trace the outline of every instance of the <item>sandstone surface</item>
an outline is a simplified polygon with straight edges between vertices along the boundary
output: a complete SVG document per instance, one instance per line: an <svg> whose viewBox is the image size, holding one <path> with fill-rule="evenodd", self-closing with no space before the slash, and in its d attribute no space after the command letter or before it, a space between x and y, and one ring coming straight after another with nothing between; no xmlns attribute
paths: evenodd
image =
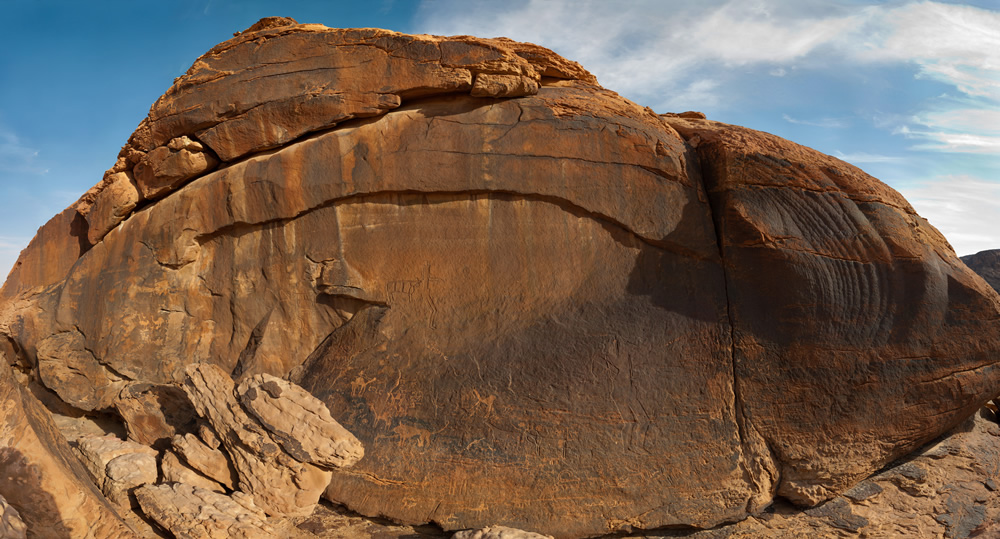
<svg viewBox="0 0 1000 539"><path fill-rule="evenodd" d="M144 513L178 539L270 539L278 537L267 523L265 512L256 507L250 497L238 492L232 497L181 483L165 485L147 485L137 490L136 495Z"/></svg>
<svg viewBox="0 0 1000 539"><path fill-rule="evenodd" d="M353 465L363 457L364 450L357 438L335 421L324 404L299 386L266 374L261 374L245 379L236 390L242 407L268 430L285 452L302 462L308 462L324 468L334 469Z"/></svg>
<svg viewBox="0 0 1000 539"><path fill-rule="evenodd" d="M217 366L206 364L189 365L184 388L199 415L208 420L221 439L238 477L238 489L252 497L256 505L269 515L290 516L309 514L329 482L331 473L306 462L302 462L285 453L264 428L247 414L238 403L233 381Z"/></svg>
<svg viewBox="0 0 1000 539"><path fill-rule="evenodd" d="M1000 388L1000 296L960 262L943 237L891 189L844 162L767 134L707 120L700 112L660 116L600 87L588 72L542 48L501 39L413 36L373 29L337 30L279 18L265 20L206 53L155 103L101 183L39 231L0 291L0 338L29 373L80 411L116 411L128 422L155 417L147 441L181 433L154 401L127 392L134 384L183 385L199 416L207 419L238 474L236 485L269 515L306 515L320 493L361 513L456 530L502 525L568 538L663 526L707 528L761 514L780 495L817 510L852 523L837 496L970 416ZM131 171L148 205L129 216L103 218L102 195ZM364 459L334 473L320 468L357 461L361 450L325 418L333 418L364 447ZM326 406L321 411L279 377L299 385ZM166 487L143 487L140 492L167 494Z"/></svg>
<svg viewBox="0 0 1000 539"><path fill-rule="evenodd" d="M187 461L182 460L172 449L164 452L160 462L160 483L183 483L190 486L225 494L226 488L220 483L212 479L190 465Z"/></svg>
<svg viewBox="0 0 1000 539"><path fill-rule="evenodd" d="M996 290L1000 292L1000 249L983 251L972 255L965 256L961 258L966 265L985 279L988 284Z"/></svg>
<svg viewBox="0 0 1000 539"><path fill-rule="evenodd" d="M778 493L797 503L814 504L841 492L882 465L913 450L972 414L997 387L998 342L987 337L982 347L973 343L1000 330L996 316L1000 298L957 258L945 238L892 189L844 162L767 134L707 120L663 116L666 123L676 129L697 152L706 188L713 205L726 271L729 311L733 332L733 360L742 412L751 428L765 439L780 478Z"/></svg>
<svg viewBox="0 0 1000 539"><path fill-rule="evenodd" d="M4 498L0 495L0 537L7 539L26 539L26 534L27 528L17 511L14 507L8 504Z"/></svg>
<svg viewBox="0 0 1000 539"><path fill-rule="evenodd" d="M135 535L94 486L84 469L42 405L27 390L14 380L6 361L0 361L0 495L16 511L31 537L75 537L129 538ZM11 516L9 527L16 531L19 527ZM4 522L8 521L5 509Z"/></svg>
<svg viewBox="0 0 1000 539"><path fill-rule="evenodd" d="M76 448L84 465L94 482L113 503L127 507L130 503L129 495L133 489L139 486L156 482L158 476L157 465L158 452L145 445L122 440L112 435L83 437L78 440Z"/></svg>
<svg viewBox="0 0 1000 539"><path fill-rule="evenodd" d="M167 446L177 431L187 426L195 417L194 411L183 390L173 385L163 384L133 383L126 386L113 401L113 407L125 424L129 440L161 449Z"/></svg>
<svg viewBox="0 0 1000 539"><path fill-rule="evenodd" d="M551 536L541 535L536 533L500 526L491 526L482 529L461 531L454 534L452 539L551 539Z"/></svg>
<svg viewBox="0 0 1000 539"><path fill-rule="evenodd" d="M235 474L224 452L216 448L210 447L193 434L189 433L182 436L178 435L173 438L172 445L174 451L182 457L186 463L199 472L224 486L228 489L234 490L236 481Z"/></svg>

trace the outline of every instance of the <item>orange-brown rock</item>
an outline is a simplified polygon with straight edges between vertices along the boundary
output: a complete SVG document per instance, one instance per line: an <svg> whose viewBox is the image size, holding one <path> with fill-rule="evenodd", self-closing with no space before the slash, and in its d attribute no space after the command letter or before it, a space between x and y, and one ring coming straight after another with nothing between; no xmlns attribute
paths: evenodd
<svg viewBox="0 0 1000 539"><path fill-rule="evenodd" d="M96 488L43 407L33 395L14 380L7 363L0 353L0 459L0 495L15 510L29 537L90 537L131 538L134 534ZM8 518L6 509L3 516L5 524L15 531L21 527L13 518L13 514Z"/></svg>
<svg viewBox="0 0 1000 539"><path fill-rule="evenodd" d="M960 263L944 239L895 192L844 162L763 133L708 121L699 113L659 116L601 88L583 69L539 47L503 40L409 36L378 30L336 30L270 19L209 51L152 108L111 171L137 169L166 152L192 151L181 138L205 145L225 166L193 178L178 181L92 246L73 215L90 211L107 181L41 230L0 293L0 326L22 360L66 402L84 410L110 409L126 384L176 384L192 373L192 398L234 460L240 484L267 511L295 513L314 502L316 473L304 489L270 461L298 466L278 444L296 425L261 426L237 402L232 382L282 376L310 391L365 448L355 467L336 471L324 495L361 513L412 523L433 521L450 530L499 525L567 537L664 526L708 527L758 514L780 494L806 505L829 499L958 423L995 394L1000 378L1000 297ZM315 447L290 452L312 459ZM256 449L239 457L236 442Z"/></svg>
<svg viewBox="0 0 1000 539"><path fill-rule="evenodd" d="M225 453L217 448L210 447L193 434L189 433L183 436L178 435L173 438L172 443L173 450L183 458L185 462L200 473L231 490L235 489L236 475Z"/></svg>
<svg viewBox="0 0 1000 539"><path fill-rule="evenodd" d="M109 184L97 194L95 200L86 217L88 228L87 236L90 243L94 244L101 240L107 233L128 217L140 201L141 196L130 173L120 172L112 175L109 179Z"/></svg>
<svg viewBox="0 0 1000 539"><path fill-rule="evenodd" d="M233 382L221 369L214 365L204 364L188 366L184 388L199 415L209 421L215 431L221 434L221 439L238 477L238 489L252 497L257 506L271 516L295 516L311 513L330 479L330 472L294 458L282 450L278 442L240 406ZM176 443L180 447L184 447L184 443Z"/></svg>
<svg viewBox="0 0 1000 539"><path fill-rule="evenodd" d="M983 336L997 334L1000 297L958 259L946 240L895 191L846 163L771 135L706 120L664 117L665 122L679 131L697 152L719 232L721 252L726 266L729 317L732 322L734 370L743 413L754 430L766 440L780 476L778 494L798 503L815 504L841 492L882 465L920 446L974 412L998 388L1000 342Z"/></svg>

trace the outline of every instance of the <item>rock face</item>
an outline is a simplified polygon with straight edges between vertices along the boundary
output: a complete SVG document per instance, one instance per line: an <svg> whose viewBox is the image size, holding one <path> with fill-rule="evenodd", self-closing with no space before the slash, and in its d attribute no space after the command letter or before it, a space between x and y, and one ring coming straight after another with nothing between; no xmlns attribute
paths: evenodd
<svg viewBox="0 0 1000 539"><path fill-rule="evenodd" d="M1000 292L1000 249L983 251L976 254L962 257L961 259L967 266L985 279L988 284L996 290Z"/></svg>
<svg viewBox="0 0 1000 539"><path fill-rule="evenodd" d="M90 537L131 538L134 534L96 488L43 407L27 390L14 380L6 361L0 361L0 496L10 505L3 508L3 524L14 536L23 525L30 537Z"/></svg>
<svg viewBox="0 0 1000 539"><path fill-rule="evenodd" d="M233 459L239 487L269 514L298 514L324 495L361 513L456 530L499 524L564 537L664 526L708 527L760 513L779 494L805 506L823 502L952 427L996 395L1000 377L1000 297L960 262L945 240L894 191L848 164L764 133L709 121L699 114L657 115L604 89L581 67L539 47L503 40L410 36L379 30L340 30L270 18L209 51L157 101L99 185L40 230L0 292L0 330L23 363L63 400L81 410L116 410L131 384L180 384ZM148 205L140 212L101 211L102 195L131 173ZM347 431L335 430L300 391L279 378L296 383L322 402Z"/></svg>

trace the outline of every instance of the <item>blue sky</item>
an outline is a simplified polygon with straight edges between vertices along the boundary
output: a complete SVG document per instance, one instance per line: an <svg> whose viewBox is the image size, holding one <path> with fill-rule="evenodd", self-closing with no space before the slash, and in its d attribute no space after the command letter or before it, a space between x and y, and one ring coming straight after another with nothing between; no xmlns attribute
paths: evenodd
<svg viewBox="0 0 1000 539"><path fill-rule="evenodd" d="M607 87L658 112L700 110L713 119L771 132L854 163L902 192L918 211L946 235L960 256L1000 246L1000 0L957 1L787 0L635 0L628 2L576 0L529 0L491 1L453 0L341 2L321 1L174 0L170 2L5 0L2 8L7 22L0 39L0 186L0 278L5 275L36 229L98 181L154 100L203 52L264 16L281 15L334 27L382 27L404 32L501 36L539 43L583 64Z"/></svg>

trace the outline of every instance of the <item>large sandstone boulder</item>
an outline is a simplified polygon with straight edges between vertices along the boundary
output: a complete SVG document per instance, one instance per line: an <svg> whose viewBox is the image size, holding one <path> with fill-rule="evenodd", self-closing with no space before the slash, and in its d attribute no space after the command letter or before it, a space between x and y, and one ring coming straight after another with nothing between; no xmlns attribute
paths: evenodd
<svg viewBox="0 0 1000 539"><path fill-rule="evenodd" d="M187 383L187 391L233 457L239 480L267 512L294 513L311 502L315 484L278 491L308 465L296 459L353 459L335 446L290 444L315 416L295 409L296 423L275 422L288 410L269 401L287 387L267 376L290 379L317 397L364 448L364 459L333 473L325 496L360 512L412 523L433 521L450 530L500 525L567 537L662 526L710 527L761 512L779 494L806 506L824 501L960 422L998 391L1000 297L959 261L944 239L895 192L848 164L767 134L705 120L694 114L660 116L602 88L580 67L536 46L503 40L409 36L378 30L337 30L270 18L209 51L157 101L100 185L38 232L0 293L0 329L24 363L67 403L84 410L113 410L129 385ZM111 226L102 209L98 234L89 234L86 217L127 170L152 203Z"/></svg>

